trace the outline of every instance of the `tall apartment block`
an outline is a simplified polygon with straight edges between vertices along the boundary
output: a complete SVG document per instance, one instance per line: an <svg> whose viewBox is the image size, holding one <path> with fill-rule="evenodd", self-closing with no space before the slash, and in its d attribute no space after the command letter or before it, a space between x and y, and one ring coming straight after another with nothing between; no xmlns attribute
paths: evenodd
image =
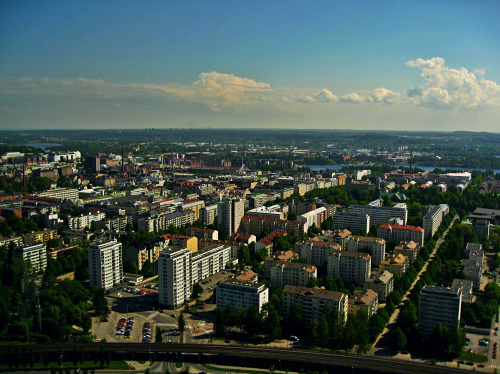
<svg viewBox="0 0 500 374"><path fill-rule="evenodd" d="M224 269L226 264L230 261L231 247L223 245L211 245L194 253L185 248L175 247L169 247L163 250L160 254L158 262L159 285L159 303L168 307L176 308L181 305L190 298L192 291L193 284L198 282Z"/></svg>
<svg viewBox="0 0 500 374"><path fill-rule="evenodd" d="M109 289L122 282L123 277L122 244L115 239L109 240L98 240L93 242L89 245L88 252L89 274L90 286L100 288Z"/></svg>
<svg viewBox="0 0 500 374"><path fill-rule="evenodd" d="M232 234L239 231L241 223L241 220L244 214L244 209L245 205L244 203L244 199L233 198L231 199L224 200L218 204L218 228L219 232L224 238L228 238Z"/></svg>
<svg viewBox="0 0 500 374"><path fill-rule="evenodd" d="M351 252L361 252L368 251L372 257L372 261L371 265L374 267L378 267L385 258L386 241L384 239L378 238L359 236L351 236L348 241L347 250Z"/></svg>
<svg viewBox="0 0 500 374"><path fill-rule="evenodd" d="M452 330L460 320L461 314L462 290L452 288L426 285L421 291L418 324L418 330L421 335L426 338L430 337L435 328L439 323L451 332Z"/></svg>
<svg viewBox="0 0 500 374"><path fill-rule="evenodd" d="M428 239L432 237L436 232L441 224L443 217L443 210L441 206L437 205L430 210L423 218L423 228L425 231L425 238Z"/></svg>
<svg viewBox="0 0 500 374"><path fill-rule="evenodd" d="M159 289L159 304L165 305L169 307L175 308L184 303L191 295L192 290L191 269L191 258L193 253L184 248L167 248L160 253L158 264L158 269L159 281L158 285Z"/></svg>
<svg viewBox="0 0 500 374"><path fill-rule="evenodd" d="M43 270L47 267L47 262L46 245L42 243L38 243L28 246L21 246L14 249L13 255L31 264L32 268L38 271Z"/></svg>
<svg viewBox="0 0 500 374"><path fill-rule="evenodd" d="M336 230L349 229L351 232L356 233L362 232L366 234L369 232L371 224L370 216L366 214L343 213L339 213L332 216L333 220L333 229Z"/></svg>
<svg viewBox="0 0 500 374"><path fill-rule="evenodd" d="M363 285L366 278L370 277L371 273L371 257L369 254L344 251L335 251L328 257L327 266L327 275L333 277L334 279L341 278L348 282L353 282L359 285Z"/></svg>

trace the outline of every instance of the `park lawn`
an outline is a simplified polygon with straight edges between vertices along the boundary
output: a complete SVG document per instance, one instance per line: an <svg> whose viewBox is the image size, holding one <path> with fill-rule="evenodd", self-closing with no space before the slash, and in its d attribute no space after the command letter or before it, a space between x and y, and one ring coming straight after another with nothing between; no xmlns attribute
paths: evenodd
<svg viewBox="0 0 500 374"><path fill-rule="evenodd" d="M125 361L117 360L111 360L109 366L103 365L105 366L101 367L99 361L97 365L92 361L84 361L83 364L78 361L76 367L82 369L84 368L89 369L96 369L100 370L103 369L126 370L131 370L131 368ZM43 368L52 369L58 369L60 368L57 362L48 362L47 366L43 363L38 362L34 364L32 368L29 364L25 366L21 364L17 366L17 369L45 369ZM61 368L75 368L72 361L63 361ZM8 364L3 364L3 362L0 366L0 370L3 371L9 369L15 369L16 366L9 367Z"/></svg>
<svg viewBox="0 0 500 374"><path fill-rule="evenodd" d="M460 360L476 362L480 363L482 362L486 362L488 359L486 355L482 355L465 351L462 351L458 358Z"/></svg>

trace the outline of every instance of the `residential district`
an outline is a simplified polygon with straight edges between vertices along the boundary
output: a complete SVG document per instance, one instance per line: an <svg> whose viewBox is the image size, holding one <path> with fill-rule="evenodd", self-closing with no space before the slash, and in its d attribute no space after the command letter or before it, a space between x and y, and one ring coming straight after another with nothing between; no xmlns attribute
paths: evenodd
<svg viewBox="0 0 500 374"><path fill-rule="evenodd" d="M42 343L68 341L199 343L280 345L286 348L322 348L373 355L388 351L402 359L450 361L457 367L500 368L497 355L500 291L497 281L500 210L497 179L483 172L432 172L409 168L377 173L368 168L346 172L299 170L294 173L272 172L227 165L190 172L184 168L185 154L158 155L147 160L137 155L99 154L83 157L79 151L26 154L12 151L2 155L0 206L0 258L1 272L0 327L2 340Z"/></svg>

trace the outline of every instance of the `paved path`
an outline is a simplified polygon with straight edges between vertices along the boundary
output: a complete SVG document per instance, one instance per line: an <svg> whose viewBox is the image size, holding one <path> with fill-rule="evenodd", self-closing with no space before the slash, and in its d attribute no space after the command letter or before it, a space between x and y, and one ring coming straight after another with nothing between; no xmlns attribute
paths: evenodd
<svg viewBox="0 0 500 374"><path fill-rule="evenodd" d="M433 260L440 246L444 241L450 229L458 218L460 216L456 215L449 226L443 234L438 240L434 249L430 256L429 260L425 263L415 280L407 292L404 296L400 304L397 305L395 311L391 317L384 330L378 337L374 343L371 349L369 354L373 355L379 350L383 348L379 343L382 338L389 332L390 328L397 319L399 315L401 309L404 303L408 298L412 290L415 285L422 277L431 261Z"/></svg>

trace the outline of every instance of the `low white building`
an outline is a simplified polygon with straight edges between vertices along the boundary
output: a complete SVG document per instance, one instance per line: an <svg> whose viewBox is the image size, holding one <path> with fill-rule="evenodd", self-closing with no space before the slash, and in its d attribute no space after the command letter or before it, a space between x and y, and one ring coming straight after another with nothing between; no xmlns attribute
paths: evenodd
<svg viewBox="0 0 500 374"><path fill-rule="evenodd" d="M217 308L224 310L228 305L235 311L239 309L240 307L246 310L253 304L260 313L263 305L269 301L269 290L263 283L254 283L245 281L241 281L233 279L227 279L222 282L217 289L216 296L216 300Z"/></svg>

